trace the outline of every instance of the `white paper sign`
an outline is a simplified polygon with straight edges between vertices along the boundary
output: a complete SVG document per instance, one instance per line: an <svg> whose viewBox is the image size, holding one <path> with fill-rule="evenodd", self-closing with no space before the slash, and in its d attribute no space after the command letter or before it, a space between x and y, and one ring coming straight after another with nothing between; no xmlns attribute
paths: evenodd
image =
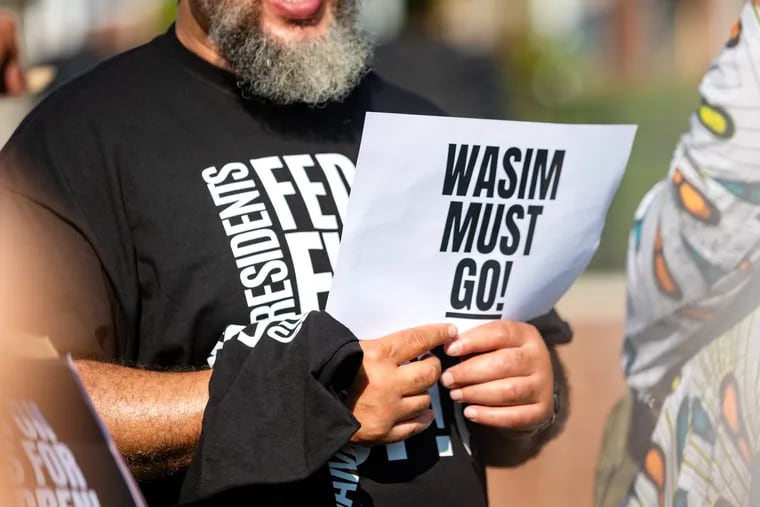
<svg viewBox="0 0 760 507"><path fill-rule="evenodd" d="M547 313L585 269L597 248L606 214L624 172L635 136L636 126L568 125L377 113L368 113L366 121L330 294L325 309L361 338L374 338L408 327L437 322L453 322L461 331L500 318L525 320Z"/></svg>

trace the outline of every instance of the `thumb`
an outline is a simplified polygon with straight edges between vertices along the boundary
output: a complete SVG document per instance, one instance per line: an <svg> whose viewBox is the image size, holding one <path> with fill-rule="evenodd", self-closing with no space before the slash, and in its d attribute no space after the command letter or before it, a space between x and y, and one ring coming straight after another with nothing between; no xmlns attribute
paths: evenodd
<svg viewBox="0 0 760 507"><path fill-rule="evenodd" d="M459 335L456 326L449 324L431 324L407 329L387 336L384 339L390 342L389 347L391 351L392 358L399 364L413 359L434 349L439 346L444 345L454 340Z"/></svg>

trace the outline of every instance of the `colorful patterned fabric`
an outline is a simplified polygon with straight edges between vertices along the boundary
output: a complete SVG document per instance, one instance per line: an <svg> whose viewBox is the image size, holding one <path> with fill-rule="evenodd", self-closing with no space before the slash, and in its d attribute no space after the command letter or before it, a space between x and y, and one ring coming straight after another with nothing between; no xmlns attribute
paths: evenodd
<svg viewBox="0 0 760 507"><path fill-rule="evenodd" d="M752 278L760 275L754 267L760 260L760 7L757 0L746 5L726 47L704 78L700 87L702 102L692 116L689 131L682 137L672 160L668 178L654 187L643 200L636 214L628 255L628 313L624 365L629 385L644 397L671 371L700 350L710 338L698 336L705 323L725 313L737 294Z"/></svg>
<svg viewBox="0 0 760 507"><path fill-rule="evenodd" d="M649 446L623 506L698 506L731 507L760 505L760 309L736 325L737 308L746 296L743 290L758 283L760 254L760 0L746 4L726 46L704 78L700 88L702 100L676 150L668 177L649 192L637 211L628 256L628 316L623 360L628 381L639 399L652 406L656 421ZM760 298L747 304L746 308L760 308ZM704 332L710 329L724 329L735 326L727 332ZM632 426L643 423L634 417Z"/></svg>
<svg viewBox="0 0 760 507"><path fill-rule="evenodd" d="M674 383L674 391L665 400L640 472L624 505L631 507L638 506L708 506L731 507L760 505L760 460L757 453L760 448L760 392L757 387L760 373L760 310L745 319L742 323L709 344L687 363Z"/></svg>

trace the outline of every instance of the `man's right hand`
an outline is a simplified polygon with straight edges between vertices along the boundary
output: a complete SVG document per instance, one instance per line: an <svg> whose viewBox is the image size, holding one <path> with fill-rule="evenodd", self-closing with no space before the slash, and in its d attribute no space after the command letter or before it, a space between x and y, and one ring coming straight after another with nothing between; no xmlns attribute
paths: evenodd
<svg viewBox="0 0 760 507"><path fill-rule="evenodd" d="M20 61L16 35L15 23L10 14L0 12L0 95L7 94L13 96L17 96L26 91L26 85L24 76Z"/></svg>
<svg viewBox="0 0 760 507"><path fill-rule="evenodd" d="M441 374L441 364L439 359L432 354L416 361L412 361L428 353L437 347L453 341L458 334L455 326L448 324L434 324L404 330L376 339L360 341L364 356L362 367L354 383L348 405L361 426L351 439L351 443L368 446L397 442L408 438L426 429L434 421L434 413L430 407L431 399L427 391L438 382Z"/></svg>

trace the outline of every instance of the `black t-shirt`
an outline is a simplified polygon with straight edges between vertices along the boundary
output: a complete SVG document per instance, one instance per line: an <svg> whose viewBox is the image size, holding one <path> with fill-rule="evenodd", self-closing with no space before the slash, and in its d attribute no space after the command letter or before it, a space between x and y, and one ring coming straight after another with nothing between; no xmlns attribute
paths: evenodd
<svg viewBox="0 0 760 507"><path fill-rule="evenodd" d="M182 47L172 31L147 45L117 57L51 95L23 123L3 151L4 165L15 164L3 175L5 187L27 197L26 213L51 212L87 242L103 269L101 279L78 282L105 286L113 301L76 319L89 322L53 326L38 318L32 325L69 349L153 367L204 366L210 351L227 324L247 324L250 316L260 317L266 306L281 314L291 310L299 314L300 299L316 297L314 293L298 286L295 275L312 268L312 278L325 289L315 294L321 303L327 295L326 278L317 275L330 272L331 259L342 222L336 205L344 206L354 166L366 110L436 114L435 106L388 84L371 72L347 101L322 108L276 107L241 97L233 75L214 67ZM61 287L59 300L81 300L81 289ZM309 257L312 266L298 265L288 251L290 245L302 258ZM52 259L51 276L66 271L70 265Z"/></svg>
<svg viewBox="0 0 760 507"><path fill-rule="evenodd" d="M324 308L366 111L442 114L434 105L391 85L370 71L345 101L320 107L276 106L241 95L233 75L212 66L183 47L172 30L148 44L114 58L51 94L26 118L0 155L0 217L3 237L0 247L2 324L50 337L62 352L150 368L203 368L227 339L241 346L230 326L290 319L308 332L314 325L301 325L300 314ZM356 499L346 462L365 460L360 470L363 505L485 505L484 471L465 449L466 436L446 393L440 393L441 419L428 431L403 444L373 450L367 457L348 449L319 470L333 483L337 506L342 494ZM266 391L252 385L235 423L263 417L252 399L308 393L270 375ZM275 445L286 459L302 460L303 445L282 434L248 441L246 452L267 454ZM144 489L154 506L171 502L179 489L162 482ZM256 359L255 364L229 366L261 378L260 364L275 371L280 350ZM238 390L248 377L233 378L215 371L217 395L223 397L228 384ZM220 454L226 455L224 432L242 431L239 426L210 424L208 410L203 426L222 433ZM338 377L354 370L357 345L353 342L344 370L332 372ZM341 381L319 378L320 384L338 400ZM247 472L232 465L219 468L218 475L238 474L244 483ZM355 340L347 331L334 342L337 349ZM332 414L350 429L350 413ZM332 351L312 347L303 354L328 354ZM326 357L308 359L324 366ZM197 459L208 459L202 445Z"/></svg>

